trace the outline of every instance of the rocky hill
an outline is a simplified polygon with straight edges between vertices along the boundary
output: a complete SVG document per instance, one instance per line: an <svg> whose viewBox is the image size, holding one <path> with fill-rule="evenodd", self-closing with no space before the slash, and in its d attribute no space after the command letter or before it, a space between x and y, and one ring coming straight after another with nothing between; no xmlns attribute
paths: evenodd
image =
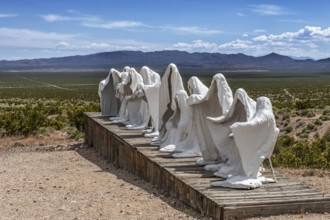
<svg viewBox="0 0 330 220"><path fill-rule="evenodd" d="M207 53L190 53L182 51L171 51L166 51L145 52L137 51L123 51L105 52L81 56L73 56L53 58L33 59L28 59L12 61L0 61L0 71L17 70L26 70L69 69L73 70L82 69L98 69L121 68L126 65L138 68L142 66L146 65L154 69L165 69L169 63L175 63L180 69L193 70L191 69L200 70L239 71L264 70L268 71L313 72L330 72L330 58L320 60L304 59L306 60L296 59L274 53L259 57L249 56L241 53L235 54Z"/></svg>

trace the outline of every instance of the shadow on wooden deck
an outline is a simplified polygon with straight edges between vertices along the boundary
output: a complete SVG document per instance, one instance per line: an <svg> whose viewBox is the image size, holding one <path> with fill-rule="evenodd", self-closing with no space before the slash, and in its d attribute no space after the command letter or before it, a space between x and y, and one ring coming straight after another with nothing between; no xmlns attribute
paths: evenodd
<svg viewBox="0 0 330 220"><path fill-rule="evenodd" d="M326 212L330 210L330 196L300 183L291 181L279 175L277 183L265 184L260 188L252 190L237 190L210 186L210 181L218 181L222 179L214 177L212 173L204 170L195 164L196 158L172 158L169 153L165 153L159 152L157 147L149 145L150 139L144 138L141 134L141 130L125 130L121 124L112 124L108 118L100 117L99 113L85 113L86 143L96 149L98 153L106 158L118 166L125 169L155 185L186 203L199 212L217 219L238 219L256 216L267 216L287 213L288 214L308 212Z"/></svg>

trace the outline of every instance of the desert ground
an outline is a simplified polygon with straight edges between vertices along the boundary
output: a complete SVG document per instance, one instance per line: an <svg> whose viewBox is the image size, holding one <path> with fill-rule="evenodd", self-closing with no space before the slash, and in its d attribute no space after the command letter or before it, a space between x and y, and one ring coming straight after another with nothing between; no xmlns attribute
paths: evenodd
<svg viewBox="0 0 330 220"><path fill-rule="evenodd" d="M210 219L210 217L200 215L177 199L167 195L164 191L152 185L122 169L117 167L98 156L92 148L87 148L82 141L71 141L64 132L55 131L51 134L31 137L13 137L0 139L0 202L1 212L0 219L104 219ZM298 170L283 169L277 168L277 171L327 193L330 193L330 175L328 171L306 169ZM330 219L330 210L329 213L322 213L318 214L304 213L296 215L283 215L250 219L257 219L281 220L286 219Z"/></svg>

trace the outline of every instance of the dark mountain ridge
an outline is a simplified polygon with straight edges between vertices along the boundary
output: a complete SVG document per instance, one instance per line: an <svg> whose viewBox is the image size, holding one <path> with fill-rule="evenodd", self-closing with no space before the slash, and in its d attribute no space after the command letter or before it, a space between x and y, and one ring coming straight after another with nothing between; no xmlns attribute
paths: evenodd
<svg viewBox="0 0 330 220"><path fill-rule="evenodd" d="M135 51L120 51L96 53L94 54L52 58L31 59L27 59L12 61L8 61L4 60L0 61L0 71L28 70L67 69L75 70L80 69L103 69L116 68L121 69L125 66L130 66L139 68L145 65L155 69L164 70L169 63L175 63L179 69L190 70L196 69L197 70L240 71L247 71L258 70L282 72L288 71L295 72L330 72L330 58L318 60L307 59L305 60L294 59L290 57L274 53L259 57L249 56L241 53L235 54L227 54L199 52L190 53L183 51L168 50L164 51L147 52Z"/></svg>

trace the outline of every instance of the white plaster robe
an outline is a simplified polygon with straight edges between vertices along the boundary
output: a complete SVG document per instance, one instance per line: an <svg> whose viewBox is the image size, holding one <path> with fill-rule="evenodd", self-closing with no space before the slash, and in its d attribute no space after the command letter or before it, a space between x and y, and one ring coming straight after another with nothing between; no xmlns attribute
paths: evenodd
<svg viewBox="0 0 330 220"><path fill-rule="evenodd" d="M241 160L233 138L232 137L232 132L230 126L237 122L245 122L251 119L254 114L256 110L256 102L248 96L245 90L241 88L238 88L235 93L233 102L228 112L224 115L216 118L208 117L208 123L209 129L213 131L211 134L215 144L224 162L219 164L210 164L205 166L205 170L219 171L214 174L224 178L241 174L242 172Z"/></svg>
<svg viewBox="0 0 330 220"><path fill-rule="evenodd" d="M209 89L205 96L197 95L191 95L187 100L188 105L192 106L193 118L193 125L191 131L188 136L192 135L191 140L187 146L188 149L183 149L182 153L175 153L171 156L176 157L186 157L195 156L191 150L192 149L200 149L203 158L197 161L197 164L201 164L218 163L222 161L221 157L213 141L211 133L215 131L210 130L207 124L206 117L211 115L212 117L222 115L227 113L233 100L232 92L225 78L222 74L218 73L219 74L214 75Z"/></svg>
<svg viewBox="0 0 330 220"><path fill-rule="evenodd" d="M118 115L115 117L111 117L110 120L111 120L115 123L117 123L124 122L128 120L128 113L126 108L127 102L128 101L124 98L127 96L132 94L132 92L130 88L130 76L128 72L121 72L121 82L117 85L116 90L116 96L121 100L121 104Z"/></svg>
<svg viewBox="0 0 330 220"><path fill-rule="evenodd" d="M145 66L141 68L140 73L143 79L143 84L140 84L140 86L132 96L135 99L139 99L141 103L139 112L140 118L135 124L131 124L126 126L127 129L143 129L147 127L150 120L152 117L152 127L154 126L156 117L158 121L158 100L159 96L160 78L159 74L153 71Z"/></svg>
<svg viewBox="0 0 330 220"><path fill-rule="evenodd" d="M116 97L116 87L120 80L120 75L122 74L118 71L112 68L109 72L108 76L104 80L100 81L98 89L98 94L100 98L100 102L101 112L102 116L116 116L118 113L120 104L120 100Z"/></svg>
<svg viewBox="0 0 330 220"><path fill-rule="evenodd" d="M141 106L141 102L142 100L139 96L139 91L143 86L143 79L141 75L133 68L130 68L129 74L130 78L129 87L131 91L130 95L125 96L125 99L127 103L126 107L127 115L128 118L127 122L124 122L125 124L134 125L141 123L142 123L143 117L143 116L140 110Z"/></svg>
<svg viewBox="0 0 330 220"><path fill-rule="evenodd" d="M152 144L156 145L160 145L161 141L165 134L167 130L165 124L173 114L176 108L175 101L175 96L176 92L180 90L184 90L184 88L181 76L175 64L171 63L168 66L162 78L159 93L159 127L158 125L159 131L159 135L153 139Z"/></svg>
<svg viewBox="0 0 330 220"><path fill-rule="evenodd" d="M166 127L167 131L162 140L162 143L160 147L160 151L165 152L172 152L174 149L176 144L186 139L188 130L190 130L191 126L191 117L192 119L191 111L187 104L186 100L188 96L185 90L180 90L176 93L175 97L175 101L176 107L174 112L172 116L166 123Z"/></svg>
<svg viewBox="0 0 330 220"><path fill-rule="evenodd" d="M258 176L258 172L261 165L265 158L270 158L274 149L279 132L279 130L276 126L275 118L272 109L271 101L266 97L257 97L256 111L251 120L244 122L240 122L234 123L231 127L236 145L241 159L244 175L235 176L225 181L212 182L211 185L216 186L220 186L234 188L244 188L249 189L259 187L262 185L262 181L266 181L270 182L275 180L259 177Z"/></svg>
<svg viewBox="0 0 330 220"><path fill-rule="evenodd" d="M171 141L165 141L162 145L160 150L166 152L171 152L175 151L177 152L186 151L190 150L190 156L202 156L198 146L194 148L194 143L195 137L191 133L188 137L189 132L191 132L192 128L192 111L191 106L187 105L186 98L183 104L181 104L179 108L180 112L176 114L180 121L179 126L179 131L171 132ZM192 94L203 96L207 93L208 89L197 77L193 76L188 80L187 85L189 93ZM172 131L173 130L168 128L168 130ZM182 100L181 102L183 102L183 98Z"/></svg>
<svg viewBox="0 0 330 220"><path fill-rule="evenodd" d="M161 83L161 79L159 74L151 70L150 68L146 67L142 67L141 72L142 77L143 75L144 83L143 90L147 104L151 119L151 128L150 132L154 134L154 135L158 135L159 119L159 94Z"/></svg>

